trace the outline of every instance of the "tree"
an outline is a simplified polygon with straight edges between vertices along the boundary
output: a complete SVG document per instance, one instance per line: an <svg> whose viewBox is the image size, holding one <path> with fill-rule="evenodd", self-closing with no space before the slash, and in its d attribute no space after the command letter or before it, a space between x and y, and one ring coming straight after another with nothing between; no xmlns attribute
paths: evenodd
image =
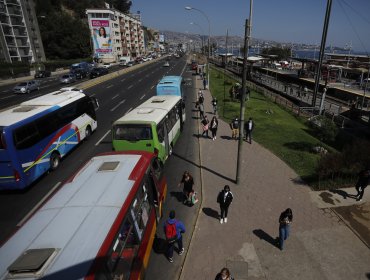
<svg viewBox="0 0 370 280"><path fill-rule="evenodd" d="M266 48L262 49L262 54L265 55L275 55L277 56L277 60L285 60L289 58L291 54L291 50L290 48L286 48L277 46L277 47Z"/></svg>

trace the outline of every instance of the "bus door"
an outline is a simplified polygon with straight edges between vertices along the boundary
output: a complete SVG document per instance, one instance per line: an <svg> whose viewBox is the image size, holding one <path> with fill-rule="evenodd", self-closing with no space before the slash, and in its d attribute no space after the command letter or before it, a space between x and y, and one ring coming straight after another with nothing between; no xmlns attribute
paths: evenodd
<svg viewBox="0 0 370 280"><path fill-rule="evenodd" d="M20 175L20 170L16 170L13 166L12 158L9 150L11 149L10 147L10 143L6 143L5 137L5 133L3 127L0 127L0 189L2 188L1 187L11 183L15 183L15 176L17 172L18 176ZM15 157L15 155L12 156Z"/></svg>
<svg viewBox="0 0 370 280"><path fill-rule="evenodd" d="M166 155L165 153L165 158L167 158L170 154L171 153L172 153L169 141L169 134L168 136L169 131L167 123L167 119L166 119L164 127L163 125L164 129L164 137L165 151Z"/></svg>

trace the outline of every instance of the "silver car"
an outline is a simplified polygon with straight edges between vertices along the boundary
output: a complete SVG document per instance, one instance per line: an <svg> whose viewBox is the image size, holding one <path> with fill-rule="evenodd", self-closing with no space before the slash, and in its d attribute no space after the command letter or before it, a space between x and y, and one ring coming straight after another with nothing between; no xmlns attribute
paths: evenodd
<svg viewBox="0 0 370 280"><path fill-rule="evenodd" d="M16 93L30 93L30 92L35 90L39 90L39 85L38 81L32 80L30 81L28 81L17 84L13 89L13 92Z"/></svg>
<svg viewBox="0 0 370 280"><path fill-rule="evenodd" d="M67 74L63 75L60 79L60 83L65 84L67 84L72 83L76 81L76 76L72 74Z"/></svg>

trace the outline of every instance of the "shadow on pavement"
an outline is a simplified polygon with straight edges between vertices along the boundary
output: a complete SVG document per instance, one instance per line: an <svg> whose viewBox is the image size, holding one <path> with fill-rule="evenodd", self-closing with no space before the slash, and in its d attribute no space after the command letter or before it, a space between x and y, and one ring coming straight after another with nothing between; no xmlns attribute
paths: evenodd
<svg viewBox="0 0 370 280"><path fill-rule="evenodd" d="M229 136L223 136L225 135L221 136L222 139L229 140L234 140L235 141L235 139L233 139L233 138ZM230 133L231 133L231 132L230 131Z"/></svg>
<svg viewBox="0 0 370 280"><path fill-rule="evenodd" d="M356 199L356 195L352 194L348 194L346 191L337 189L332 189L334 190L328 190L332 193L337 194L343 197L343 199L346 199L347 197L351 198Z"/></svg>
<svg viewBox="0 0 370 280"><path fill-rule="evenodd" d="M181 192L171 191L170 193L171 197L175 197L176 198L178 202L183 202L184 200L184 196L183 192Z"/></svg>
<svg viewBox="0 0 370 280"><path fill-rule="evenodd" d="M191 164L192 164L198 168L202 168L202 169L206 170L211 173L230 182L235 183L235 179L232 179L219 173L204 166L200 166L200 165L193 162L175 153L173 153L173 156L175 156ZM193 136L198 136L197 134L193 134Z"/></svg>
<svg viewBox="0 0 370 280"><path fill-rule="evenodd" d="M253 230L253 233L258 237L261 239L262 239L269 243L275 247L277 247L276 239L271 236L263 230L261 229L255 229L257 230Z"/></svg>
<svg viewBox="0 0 370 280"><path fill-rule="evenodd" d="M161 238L156 235L154 239L153 246L153 251L157 254L165 254L167 249L167 244L166 240Z"/></svg>
<svg viewBox="0 0 370 280"><path fill-rule="evenodd" d="M208 216L211 217L216 218L214 219L219 219L219 215L217 211L211 208L205 207L203 208L202 209L203 213Z"/></svg>

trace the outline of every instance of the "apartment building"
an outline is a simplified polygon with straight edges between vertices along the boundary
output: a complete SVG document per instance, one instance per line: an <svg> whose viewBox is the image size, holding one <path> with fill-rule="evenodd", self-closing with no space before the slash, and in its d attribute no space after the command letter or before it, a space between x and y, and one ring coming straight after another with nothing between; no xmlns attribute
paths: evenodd
<svg viewBox="0 0 370 280"><path fill-rule="evenodd" d="M0 60L8 62L14 62L19 61L31 63L45 61L45 55L34 7L34 2L31 0L0 0Z"/></svg>
<svg viewBox="0 0 370 280"><path fill-rule="evenodd" d="M140 15L123 14L122 12L114 9L87 9L86 12L91 33L94 50L94 57L103 62L118 62L121 57L128 57L133 58L145 55L144 36L143 28L142 28Z"/></svg>

